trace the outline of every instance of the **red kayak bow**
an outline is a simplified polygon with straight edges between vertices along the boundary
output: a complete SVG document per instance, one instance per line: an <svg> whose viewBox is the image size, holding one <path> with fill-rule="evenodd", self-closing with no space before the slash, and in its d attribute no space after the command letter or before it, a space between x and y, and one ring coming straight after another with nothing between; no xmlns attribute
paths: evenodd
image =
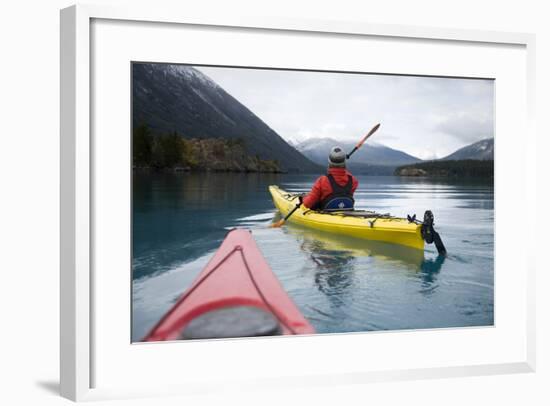
<svg viewBox="0 0 550 406"><path fill-rule="evenodd" d="M250 230L236 229L229 232L222 244L213 257L191 286L148 334L143 341L159 341L185 339L242 337L274 335L313 334L315 330L304 317L282 287L265 260L251 235Z"/></svg>

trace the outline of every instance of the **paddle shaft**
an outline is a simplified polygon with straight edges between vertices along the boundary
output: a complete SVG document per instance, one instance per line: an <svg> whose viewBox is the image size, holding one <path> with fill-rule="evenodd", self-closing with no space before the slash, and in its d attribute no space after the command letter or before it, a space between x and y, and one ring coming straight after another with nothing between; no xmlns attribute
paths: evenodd
<svg viewBox="0 0 550 406"><path fill-rule="evenodd" d="M439 233L434 230L433 229L434 237L434 243L438 252L439 255L446 255L447 253L446 249L439 234Z"/></svg>
<svg viewBox="0 0 550 406"><path fill-rule="evenodd" d="M286 222L291 215L301 206L301 203L299 203L293 208L295 209L293 209L284 217L283 222Z"/></svg>
<svg viewBox="0 0 550 406"><path fill-rule="evenodd" d="M360 148L371 135L379 129L380 125L380 123L379 123L373 127L362 139L353 149L350 153L345 156L347 157L345 158L350 159L351 155L355 152Z"/></svg>

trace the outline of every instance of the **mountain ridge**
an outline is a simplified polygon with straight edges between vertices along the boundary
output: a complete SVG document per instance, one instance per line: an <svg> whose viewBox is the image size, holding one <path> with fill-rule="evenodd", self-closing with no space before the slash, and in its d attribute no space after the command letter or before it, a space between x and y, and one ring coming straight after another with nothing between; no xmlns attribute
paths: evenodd
<svg viewBox="0 0 550 406"><path fill-rule="evenodd" d="M402 166L396 168L394 174L398 176L415 176L467 178L479 178L490 179L494 178L494 138L486 138L463 147L441 159L430 160Z"/></svg>
<svg viewBox="0 0 550 406"><path fill-rule="evenodd" d="M454 152L438 160L444 161L453 160L494 160L494 138L490 137L491 138L486 138L468 145L460 148Z"/></svg>
<svg viewBox="0 0 550 406"><path fill-rule="evenodd" d="M278 134L250 110L206 75L191 66L181 65L142 63L132 63L132 118L134 127L146 124L155 135L175 132L187 139L212 139L219 138L237 140L242 140L248 153L261 159L276 160L283 170L293 172L318 172L320 168L290 145Z"/></svg>
<svg viewBox="0 0 550 406"><path fill-rule="evenodd" d="M381 172L388 173L392 173L395 167L422 161L420 159L404 152L386 146L369 140L362 148L356 151L348 165L350 169L359 171L361 173L381 174ZM349 152L354 148L355 143L350 141L339 141L333 138L327 137L318 137L309 139L298 144L295 148L315 163L326 166L329 152L332 147L337 145Z"/></svg>

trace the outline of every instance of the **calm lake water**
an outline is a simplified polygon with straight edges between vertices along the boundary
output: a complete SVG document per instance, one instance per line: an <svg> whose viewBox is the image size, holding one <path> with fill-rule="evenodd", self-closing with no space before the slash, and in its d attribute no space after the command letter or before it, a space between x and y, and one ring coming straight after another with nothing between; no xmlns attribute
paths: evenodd
<svg viewBox="0 0 550 406"><path fill-rule="evenodd" d="M435 224L448 250L448 257L438 257L434 245L427 245L424 253L390 244L349 239L288 224L280 229L267 228L277 214L266 187L276 183L289 192L306 192L317 178L313 175L236 174L161 174L133 173L133 341L139 341L191 283L211 257L229 229L236 227L249 227L268 262L289 295L319 333L474 326L492 325L494 318L494 202L492 185L477 182L359 176L360 185L356 195L356 207L401 216L416 213L421 220L426 208L435 213Z"/></svg>

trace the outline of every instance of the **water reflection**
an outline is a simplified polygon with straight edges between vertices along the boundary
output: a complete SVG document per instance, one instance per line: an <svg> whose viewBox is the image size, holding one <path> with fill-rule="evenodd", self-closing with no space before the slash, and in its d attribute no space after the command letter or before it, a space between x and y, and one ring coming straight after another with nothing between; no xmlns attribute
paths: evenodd
<svg viewBox="0 0 550 406"><path fill-rule="evenodd" d="M311 246L307 247L307 242L302 245L302 250L309 253L309 257L315 266L314 277L314 281L319 291L323 293L332 299L334 304L339 307L343 302L342 300L353 285L353 277L355 257L348 252L344 251L332 251L326 250L320 247Z"/></svg>
<svg viewBox="0 0 550 406"><path fill-rule="evenodd" d="M421 281L421 287L420 292L425 295L429 295L433 293L438 287L437 282L437 277L445 261L446 257L445 255L439 255L434 259L426 259L421 263L420 271L418 275Z"/></svg>
<svg viewBox="0 0 550 406"><path fill-rule="evenodd" d="M419 269L424 259L424 251L410 248L399 245L367 240L352 238L303 227L290 223L285 226L284 231L295 238L307 252L339 253L351 258L364 257L371 257L379 260L388 261L401 264L415 271Z"/></svg>
<svg viewBox="0 0 550 406"><path fill-rule="evenodd" d="M398 272L405 269L409 276L420 281L420 292L424 294L431 294L437 287L437 276L440 272L445 262L446 257L442 255L432 258L425 258L424 251L404 247L397 245L345 237L306 228L291 224L287 224L285 231L296 239L303 251L314 265L314 281L319 291L326 295L334 306L338 307L344 305L348 294L353 292L358 284L353 278L356 271L367 273L370 267L383 268L390 272Z"/></svg>
<svg viewBox="0 0 550 406"><path fill-rule="evenodd" d="M233 205L237 202L253 198L258 194L265 195L266 184L276 183L281 179L279 174L250 174L246 175L233 173L154 173L145 172L133 175L133 195L134 201L138 208L153 210L157 210L162 207L178 207L184 209L207 209L219 207L225 207L229 204Z"/></svg>
<svg viewBox="0 0 550 406"><path fill-rule="evenodd" d="M132 243L133 261L132 265L133 279L136 279L168 271L184 261L191 261L218 247L227 232L226 228L234 224L236 219L272 208L272 204L266 197L267 184L276 183L279 179L277 174L262 174L202 173L198 174L182 173L133 173L133 222Z"/></svg>

